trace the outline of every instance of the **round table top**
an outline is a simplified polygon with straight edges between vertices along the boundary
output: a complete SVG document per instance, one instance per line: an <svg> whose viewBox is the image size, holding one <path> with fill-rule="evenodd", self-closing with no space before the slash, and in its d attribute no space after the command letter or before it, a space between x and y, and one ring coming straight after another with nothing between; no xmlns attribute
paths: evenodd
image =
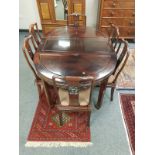
<svg viewBox="0 0 155 155"><path fill-rule="evenodd" d="M115 68L117 59L116 60L116 55L108 41L108 38L104 36L92 28L78 28L78 30L74 28L66 27L62 27L60 28L56 28L49 32L44 41L39 48L38 52L35 53L34 60L35 67L37 72L40 77L47 81L52 79L53 75L70 76L85 76L89 75L94 77L96 81L100 81L110 76Z"/></svg>

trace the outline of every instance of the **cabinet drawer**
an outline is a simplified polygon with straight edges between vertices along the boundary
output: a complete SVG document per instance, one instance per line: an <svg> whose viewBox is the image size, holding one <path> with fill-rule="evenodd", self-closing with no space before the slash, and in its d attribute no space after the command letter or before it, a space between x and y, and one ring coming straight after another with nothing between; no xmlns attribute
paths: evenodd
<svg viewBox="0 0 155 155"><path fill-rule="evenodd" d="M135 6L135 2L133 1L104 1L103 4L103 8L134 8Z"/></svg>
<svg viewBox="0 0 155 155"><path fill-rule="evenodd" d="M135 24L135 19L133 18L102 18L102 20L101 25L104 26L108 26L112 24L116 25L117 26L134 26Z"/></svg>
<svg viewBox="0 0 155 155"><path fill-rule="evenodd" d="M133 27L121 27L120 29L119 27L120 36L124 37L128 36L129 37L134 37L135 35L135 28Z"/></svg>
<svg viewBox="0 0 155 155"><path fill-rule="evenodd" d="M126 9L104 9L102 12L102 17L134 17L135 15L135 10L133 9L128 10Z"/></svg>
<svg viewBox="0 0 155 155"><path fill-rule="evenodd" d="M133 27L119 27L120 37L129 38L134 38L135 36L135 28ZM102 27L100 30L106 35L108 36L108 32L110 28L111 27Z"/></svg>

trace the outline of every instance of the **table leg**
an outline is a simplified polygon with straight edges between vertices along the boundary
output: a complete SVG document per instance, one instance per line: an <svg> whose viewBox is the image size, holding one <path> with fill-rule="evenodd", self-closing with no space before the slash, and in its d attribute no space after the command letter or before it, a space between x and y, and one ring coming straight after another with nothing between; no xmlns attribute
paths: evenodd
<svg viewBox="0 0 155 155"><path fill-rule="evenodd" d="M95 104L96 109L100 109L100 108L102 104L102 102L106 88L107 84L107 80L105 80L101 83L100 88L98 98L97 104Z"/></svg>

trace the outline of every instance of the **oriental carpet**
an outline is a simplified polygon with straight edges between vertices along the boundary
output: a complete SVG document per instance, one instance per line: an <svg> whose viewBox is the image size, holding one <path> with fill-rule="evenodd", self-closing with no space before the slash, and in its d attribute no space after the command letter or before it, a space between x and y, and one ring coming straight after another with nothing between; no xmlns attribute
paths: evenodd
<svg viewBox="0 0 155 155"><path fill-rule="evenodd" d="M75 112L71 113L67 112L63 113L63 126L60 126L59 119L58 110L55 108L49 108L48 104L46 100L45 94L43 94L38 104L34 118L32 124L27 140L26 147L51 147L68 146L81 147L85 147L93 144L90 141L90 128L87 126L88 116L87 112L81 112L79 113Z"/></svg>
<svg viewBox="0 0 155 155"><path fill-rule="evenodd" d="M122 115L124 121L124 125L126 130L127 135L131 150L133 155L135 154L135 95L133 94L120 94L120 104Z"/></svg>

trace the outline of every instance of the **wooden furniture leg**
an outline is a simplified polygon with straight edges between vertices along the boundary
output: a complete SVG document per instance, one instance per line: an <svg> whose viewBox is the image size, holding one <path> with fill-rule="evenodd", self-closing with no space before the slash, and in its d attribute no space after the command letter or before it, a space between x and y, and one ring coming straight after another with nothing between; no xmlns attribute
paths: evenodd
<svg viewBox="0 0 155 155"><path fill-rule="evenodd" d="M98 99L97 104L95 104L96 109L100 109L101 105L102 105L102 101L106 88L107 84L107 80L105 80L101 83L100 87Z"/></svg>
<svg viewBox="0 0 155 155"><path fill-rule="evenodd" d="M111 98L110 96L111 101L113 101L113 97L115 88L115 86L112 86L111 89Z"/></svg>
<svg viewBox="0 0 155 155"><path fill-rule="evenodd" d="M62 111L59 111L59 116L60 126L63 126L63 120Z"/></svg>
<svg viewBox="0 0 155 155"><path fill-rule="evenodd" d="M88 114L87 126L90 127L90 121L91 111L89 111Z"/></svg>

